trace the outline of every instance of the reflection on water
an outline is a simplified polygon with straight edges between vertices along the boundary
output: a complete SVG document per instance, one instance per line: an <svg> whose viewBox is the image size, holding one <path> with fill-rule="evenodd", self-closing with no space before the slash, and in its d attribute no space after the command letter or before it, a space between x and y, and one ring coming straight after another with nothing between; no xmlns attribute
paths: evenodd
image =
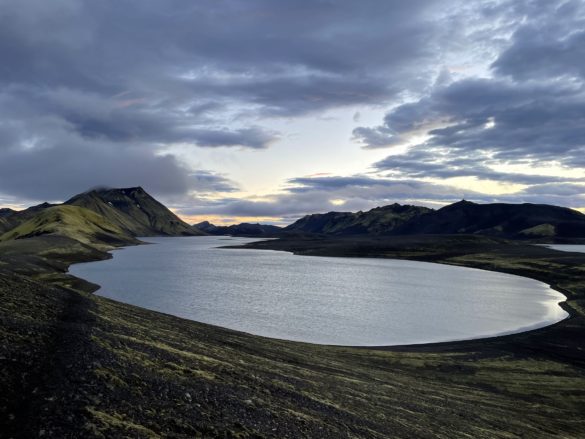
<svg viewBox="0 0 585 439"><path fill-rule="evenodd" d="M215 248L252 241L246 238L191 237L187 238L147 238L153 245L130 247L115 252L112 260L80 264L71 267L71 273L103 286L98 294L124 302L190 319L270 337L318 343L348 345L387 345L432 342L482 337L550 324L568 316L557 304L565 297L540 282L516 276L467 268L399 260L294 256L285 252Z"/></svg>
<svg viewBox="0 0 585 439"><path fill-rule="evenodd" d="M585 245L559 244L555 244L553 245L546 245L546 247L556 250L568 252L574 252L585 253Z"/></svg>

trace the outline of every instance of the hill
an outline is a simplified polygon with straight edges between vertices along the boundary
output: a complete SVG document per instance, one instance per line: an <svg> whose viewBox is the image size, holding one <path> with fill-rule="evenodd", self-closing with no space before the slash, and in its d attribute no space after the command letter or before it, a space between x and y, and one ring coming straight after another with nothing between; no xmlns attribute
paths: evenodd
<svg viewBox="0 0 585 439"><path fill-rule="evenodd" d="M9 217L17 211L7 208L3 208L1 209L0 210L0 234L9 229L10 227L8 217Z"/></svg>
<svg viewBox="0 0 585 439"><path fill-rule="evenodd" d="M110 248L121 245L134 244L139 243L134 237L100 215L87 209L76 206L59 205L46 208L40 211L33 217L0 236L0 241L4 241L36 237L44 235L55 235L67 237L88 245L92 245L99 249Z"/></svg>
<svg viewBox="0 0 585 439"><path fill-rule="evenodd" d="M0 209L0 234L12 229L32 218L38 213L48 208L56 205L45 202L41 204L33 206L23 210L17 211L10 209Z"/></svg>
<svg viewBox="0 0 585 439"><path fill-rule="evenodd" d="M472 234L476 234L511 239L530 239L581 238L585 237L585 215L577 211L563 207L539 204L508 204L502 203L478 204L464 200L436 210L421 207L395 204L376 208L366 212L336 212L308 215L283 229L284 232L298 232L339 236L358 235Z"/></svg>
<svg viewBox="0 0 585 439"><path fill-rule="evenodd" d="M463 200L414 219L395 231L399 234L477 234L507 238L518 239L585 237L585 215L577 211L567 208L541 204L507 204L503 203L479 204Z"/></svg>
<svg viewBox="0 0 585 439"><path fill-rule="evenodd" d="M12 215L18 211L8 208L0 208L0 218L4 218Z"/></svg>
<svg viewBox="0 0 585 439"><path fill-rule="evenodd" d="M216 226L207 221L206 221L193 225L197 228L202 231L211 235L251 236L249 237L264 236L275 236L282 231L282 228L274 225L243 223L235 225L225 226Z"/></svg>
<svg viewBox="0 0 585 439"><path fill-rule="evenodd" d="M391 234L406 223L427 213L432 212L429 208L418 206L396 204L375 208L365 212L331 212L324 214L314 214L305 216L282 230L286 232L297 232L338 235L373 234L379 235L386 234Z"/></svg>
<svg viewBox="0 0 585 439"><path fill-rule="evenodd" d="M101 215L124 231L134 236L154 236L158 235L179 236L188 236L203 235L204 233L184 222L161 203L156 200L140 187L118 189L96 189L74 196L63 204L83 207Z"/></svg>

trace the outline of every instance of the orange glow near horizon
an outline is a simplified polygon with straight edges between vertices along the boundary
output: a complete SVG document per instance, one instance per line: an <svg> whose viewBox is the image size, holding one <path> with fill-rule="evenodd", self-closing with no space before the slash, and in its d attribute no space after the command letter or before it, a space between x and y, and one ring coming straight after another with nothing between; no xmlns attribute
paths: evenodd
<svg viewBox="0 0 585 439"><path fill-rule="evenodd" d="M228 226L233 224L248 223L258 223L280 225L285 225L280 218L274 217L251 217L239 216L237 217L233 216L227 217L216 215L181 215L175 212L181 219L189 224L196 224L205 221L207 221L215 225L222 226Z"/></svg>
<svg viewBox="0 0 585 439"><path fill-rule="evenodd" d="M0 209L4 208L8 208L17 211L23 210L27 208L22 205L8 204L3 204L5 205L0 205Z"/></svg>

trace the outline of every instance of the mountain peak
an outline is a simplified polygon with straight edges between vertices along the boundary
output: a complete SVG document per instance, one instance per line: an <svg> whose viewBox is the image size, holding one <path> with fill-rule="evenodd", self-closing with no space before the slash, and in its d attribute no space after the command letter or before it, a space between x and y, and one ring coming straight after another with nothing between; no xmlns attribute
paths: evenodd
<svg viewBox="0 0 585 439"><path fill-rule="evenodd" d="M64 204L84 207L100 214L124 230L135 236L143 236L166 235L172 236L195 235L204 234L199 230L183 221L161 203L151 196L140 186L124 188L95 188L88 192L74 196Z"/></svg>

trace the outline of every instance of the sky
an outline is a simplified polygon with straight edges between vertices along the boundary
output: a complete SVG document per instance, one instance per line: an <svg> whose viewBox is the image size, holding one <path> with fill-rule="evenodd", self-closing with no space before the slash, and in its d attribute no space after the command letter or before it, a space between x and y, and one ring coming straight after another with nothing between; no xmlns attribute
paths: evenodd
<svg viewBox="0 0 585 439"><path fill-rule="evenodd" d="M463 199L479 202L547 203L585 210L585 0L373 0L347 1L325 0L162 0L0 0L0 206L21 208L44 201L58 202L96 186L119 187L141 186L192 224L206 219L221 225L246 221L287 224L305 214L335 210L356 211L397 202L437 207Z"/></svg>

